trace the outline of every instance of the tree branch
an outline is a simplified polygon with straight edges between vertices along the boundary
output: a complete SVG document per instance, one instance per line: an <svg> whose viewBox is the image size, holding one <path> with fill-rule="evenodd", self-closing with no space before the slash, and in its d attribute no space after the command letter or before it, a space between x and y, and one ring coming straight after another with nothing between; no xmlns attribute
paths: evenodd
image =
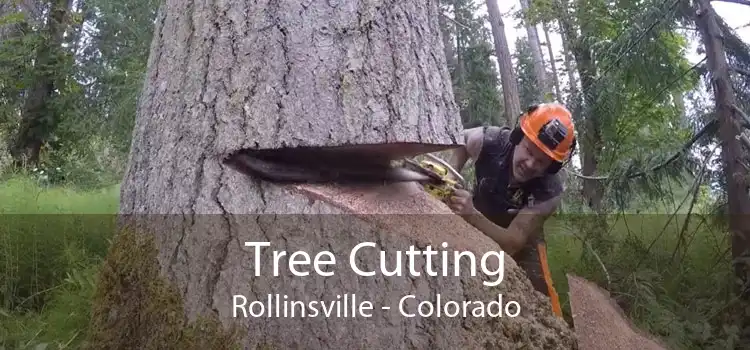
<svg viewBox="0 0 750 350"><path fill-rule="evenodd" d="M750 128L750 117L746 114L736 105L732 105L732 108L739 114L742 119L743 124L746 128Z"/></svg>
<svg viewBox="0 0 750 350"><path fill-rule="evenodd" d="M750 0L711 0L714 1L725 2L730 3L734 3L743 5L750 6Z"/></svg>
<svg viewBox="0 0 750 350"><path fill-rule="evenodd" d="M454 19L450 17L446 14L442 12L440 14L445 18L456 24L461 26L465 28L466 29L471 29L471 28L464 24L459 22Z"/></svg>
<svg viewBox="0 0 750 350"><path fill-rule="evenodd" d="M735 67L731 67L730 65L730 69L745 76L750 77L750 71L741 68Z"/></svg>

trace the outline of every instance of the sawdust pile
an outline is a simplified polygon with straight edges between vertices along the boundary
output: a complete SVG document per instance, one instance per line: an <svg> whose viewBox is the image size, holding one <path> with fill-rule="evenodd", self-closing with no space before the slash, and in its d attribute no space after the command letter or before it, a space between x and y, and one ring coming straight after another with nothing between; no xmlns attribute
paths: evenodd
<svg viewBox="0 0 750 350"><path fill-rule="evenodd" d="M572 296L571 301L571 307L580 349L623 349L666 350L667 348L644 332L636 328L625 316L618 305L610 297L607 291L580 277L568 273L569 292Z"/></svg>
<svg viewBox="0 0 750 350"><path fill-rule="evenodd" d="M399 348L576 349L573 332L564 321L554 316L548 299L534 290L522 270L506 255L504 281L497 287L485 287L481 281L493 279L482 275L480 268L474 278L462 264L461 277L412 277L358 276L340 267L334 277L311 276L304 279L281 276L274 280L259 277L243 281L231 271L225 271L222 280L231 281L232 290L252 290L259 299L267 292L287 294L297 299L329 298L337 294L350 293L357 295L358 300L370 300L376 305L391 305L391 312L374 312L373 317L365 319L305 319L245 318L235 319L249 335L243 345L250 348L265 345L280 348L326 349L331 348ZM366 188L347 188L310 185L271 189L265 194L275 202L266 203L268 209L277 213L307 213L315 216L286 216L262 226L263 238L273 242L285 240L288 252L297 244L312 250L317 246L328 247L342 266L348 263L348 254L352 246L365 241L374 242L389 255L395 250L406 251L412 244L419 250L428 245L437 248L444 242L453 250L470 251L479 257L486 252L500 250L495 243L454 214L444 205L424 192L414 182ZM408 294L416 295L416 301L410 308L415 311L419 301L435 301L438 293L442 300L491 302L502 294L504 302L515 301L521 305L521 314L516 317L454 317L408 318L398 314L399 299ZM370 269L379 269L377 253L362 254L359 264ZM213 300L228 300L230 290L222 289L220 282ZM307 231L303 243L294 229L303 225ZM229 308L219 306L219 313L226 318L231 312ZM310 221L319 221L316 232L310 232ZM242 254L230 248L229 255Z"/></svg>

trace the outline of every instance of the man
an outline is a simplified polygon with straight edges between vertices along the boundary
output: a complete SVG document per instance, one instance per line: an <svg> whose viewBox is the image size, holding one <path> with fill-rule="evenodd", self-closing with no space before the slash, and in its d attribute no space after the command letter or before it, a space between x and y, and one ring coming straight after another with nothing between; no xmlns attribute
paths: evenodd
<svg viewBox="0 0 750 350"><path fill-rule="evenodd" d="M574 126L570 112L561 104L543 104L532 107L520 117L519 126L514 129L490 126L468 129L464 132L465 146L458 149L453 155L450 164L460 172L469 158L475 161L476 187L473 195L465 190L457 190L449 202L451 209L498 243L503 250L514 258L525 271L535 289L550 297L554 313L562 317L559 301L551 279L547 264L546 249L542 228L544 222L558 207L563 189L562 182L557 178L557 173L575 148Z"/></svg>

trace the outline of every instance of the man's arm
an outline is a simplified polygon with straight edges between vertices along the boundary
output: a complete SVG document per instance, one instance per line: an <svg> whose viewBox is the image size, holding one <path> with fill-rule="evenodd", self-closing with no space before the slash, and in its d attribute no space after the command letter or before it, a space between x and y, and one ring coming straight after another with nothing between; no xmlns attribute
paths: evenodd
<svg viewBox="0 0 750 350"><path fill-rule="evenodd" d="M534 188L532 192L535 198L534 206L522 208L508 227L509 233L516 238L514 243L521 247L526 244L529 238L534 236L540 233L546 220L557 210L562 200L562 193L564 189L561 182L557 176L551 176L541 181Z"/></svg>
<svg viewBox="0 0 750 350"><path fill-rule="evenodd" d="M473 207L471 200L471 195L468 191L458 190L453 200L458 206L453 208L460 213L466 221L499 244L502 249L512 255L521 250L526 244L529 238L539 233L548 217L555 213L562 199L561 194L563 190L562 183L555 177L550 177L538 183L532 192L537 202L531 207L522 208L510 224L507 229L496 225Z"/></svg>
<svg viewBox="0 0 750 350"><path fill-rule="evenodd" d="M456 171L461 172L466 163L469 159L473 159L474 161L478 158L482 148L484 133L483 127L475 127L477 128L465 129L462 134L464 138L464 145L454 150L448 162Z"/></svg>
<svg viewBox="0 0 750 350"><path fill-rule="evenodd" d="M542 227L546 219L553 214L559 204L561 197L559 196L529 208L522 208L507 229L506 229L495 224L475 209L472 207L472 213L463 215L464 219L473 226L494 240L506 252L511 255L515 254L523 248L530 237L537 233Z"/></svg>

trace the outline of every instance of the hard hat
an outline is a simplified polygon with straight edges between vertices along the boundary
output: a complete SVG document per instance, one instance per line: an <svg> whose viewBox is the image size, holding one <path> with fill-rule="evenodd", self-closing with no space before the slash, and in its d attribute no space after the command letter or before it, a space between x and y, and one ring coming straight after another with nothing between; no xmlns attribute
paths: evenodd
<svg viewBox="0 0 750 350"><path fill-rule="evenodd" d="M559 162L563 162L572 151L575 146L574 124L572 119L572 115L567 108L560 104L556 103L548 103L534 106L527 111L521 118L520 123L520 127L526 137L555 161Z"/></svg>

